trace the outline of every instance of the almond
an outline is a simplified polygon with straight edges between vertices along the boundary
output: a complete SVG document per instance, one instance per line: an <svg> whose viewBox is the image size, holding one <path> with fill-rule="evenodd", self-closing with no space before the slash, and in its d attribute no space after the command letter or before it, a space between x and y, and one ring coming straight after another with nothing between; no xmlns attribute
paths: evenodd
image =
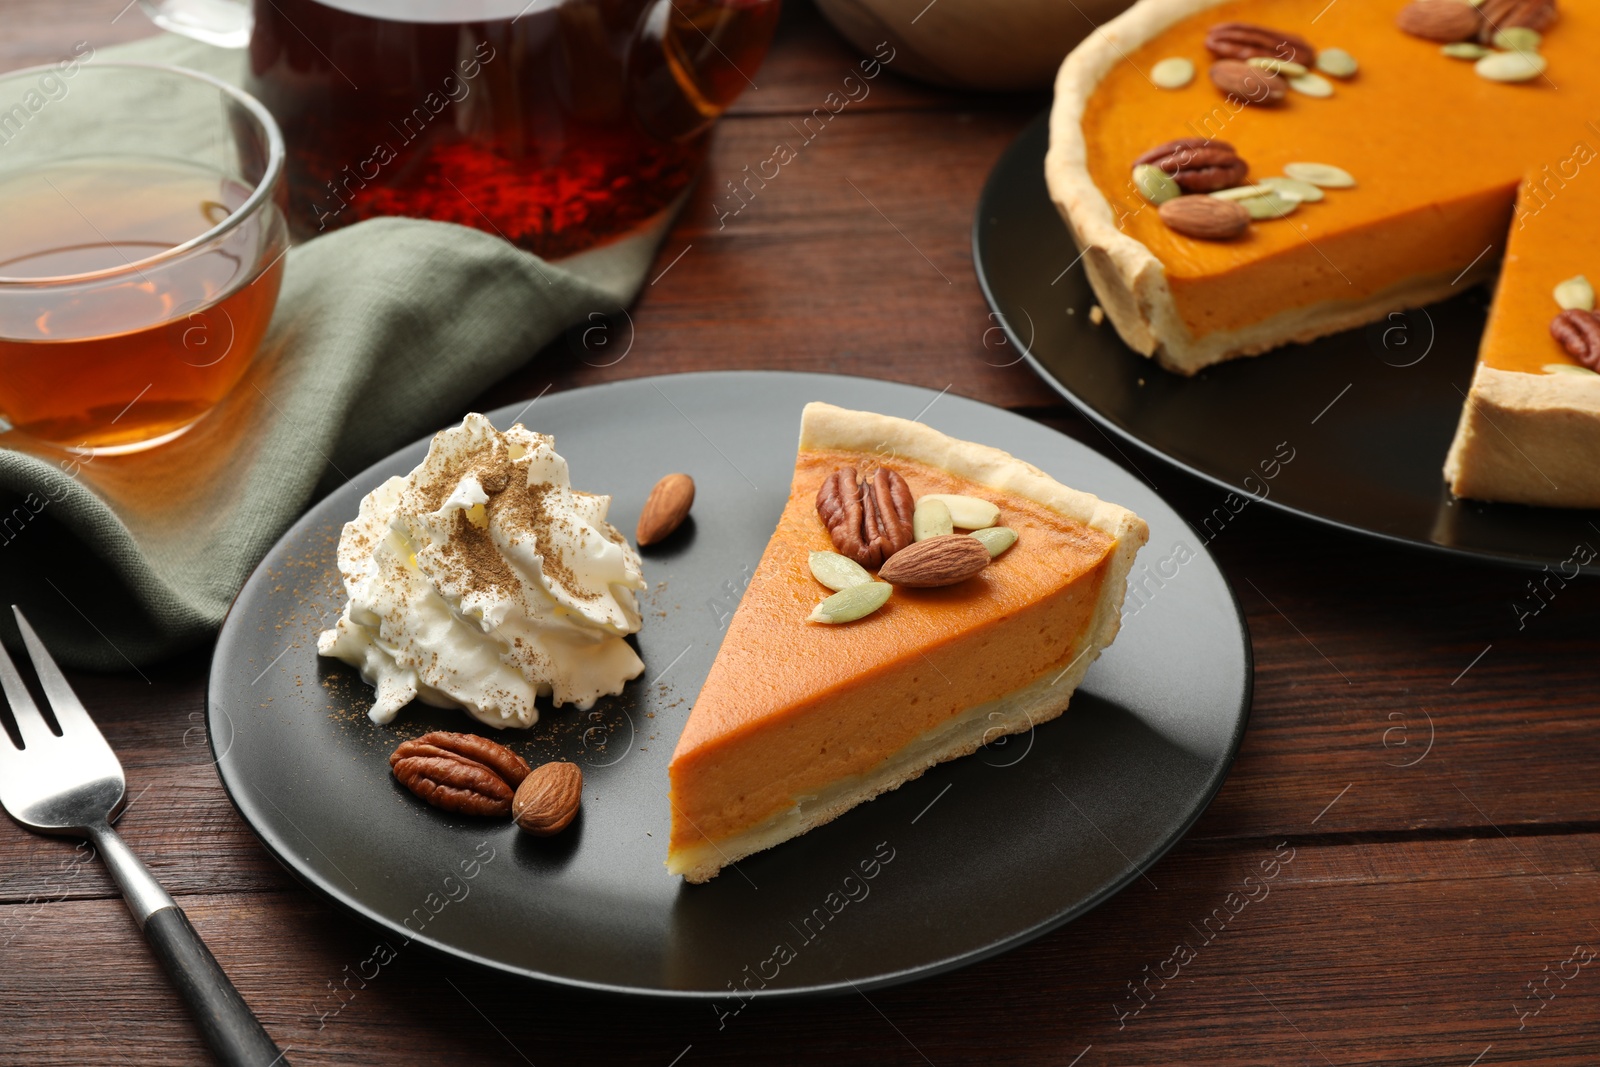
<svg viewBox="0 0 1600 1067"><path fill-rule="evenodd" d="M567 762L550 762L533 769L517 789L511 804L511 814L519 827L536 836L550 836L566 828L576 815L581 801L582 773L577 765Z"/></svg>
<svg viewBox="0 0 1600 1067"><path fill-rule="evenodd" d="M969 536L952 534L934 537L914 543L891 556L880 569L879 576L884 582L913 588L946 586L968 579L983 570L990 561L988 549L979 541Z"/></svg>
<svg viewBox="0 0 1600 1067"><path fill-rule="evenodd" d="M694 500L695 486L691 477L681 473L672 473L659 480L650 493L641 513L636 532L636 543L642 547L657 543L669 536L679 527L687 516Z"/></svg>
<svg viewBox="0 0 1600 1067"><path fill-rule="evenodd" d="M1460 0L1413 0L1396 16L1396 25L1407 34L1427 40L1445 43L1465 41L1476 36L1482 24L1482 17L1477 8Z"/></svg>
<svg viewBox="0 0 1600 1067"><path fill-rule="evenodd" d="M1226 240L1239 236L1249 227L1250 213L1236 201L1222 200L1208 195L1196 194L1179 197L1162 204L1158 210L1159 217L1170 229L1187 236L1208 240Z"/></svg>
<svg viewBox="0 0 1600 1067"><path fill-rule="evenodd" d="M1282 105L1287 95L1286 80L1275 72L1260 69L1240 60L1224 59L1212 64L1209 73L1211 80L1226 95L1244 104L1268 107Z"/></svg>

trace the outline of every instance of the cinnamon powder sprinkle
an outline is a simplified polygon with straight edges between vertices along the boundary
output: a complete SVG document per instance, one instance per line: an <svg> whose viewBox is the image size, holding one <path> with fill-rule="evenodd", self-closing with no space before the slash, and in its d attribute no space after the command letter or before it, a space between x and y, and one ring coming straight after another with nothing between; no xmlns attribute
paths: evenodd
<svg viewBox="0 0 1600 1067"><path fill-rule="evenodd" d="M560 548L564 541L553 535L559 523L580 550L588 533L551 514L545 503L552 486L528 483L526 472L516 466L502 440L496 439L487 454L480 453L445 466L436 477L414 488L426 512L436 512L465 477L474 477L490 499L484 506L487 522L481 526L472 522L465 510L457 511L449 541L441 548L441 556L452 571L451 577L464 593L477 592L516 596L522 582L493 541L486 527L500 518L510 529L532 531L545 578L575 599L588 601L601 600L602 594L582 588ZM620 544L621 533L607 529ZM549 444L546 435L534 435Z"/></svg>

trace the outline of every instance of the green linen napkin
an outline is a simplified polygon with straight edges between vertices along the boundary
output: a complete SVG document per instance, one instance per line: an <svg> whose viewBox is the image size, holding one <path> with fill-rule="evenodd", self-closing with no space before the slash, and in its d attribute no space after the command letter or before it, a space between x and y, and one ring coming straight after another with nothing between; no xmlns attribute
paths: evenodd
<svg viewBox="0 0 1600 1067"><path fill-rule="evenodd" d="M19 603L61 662L80 669L127 670L174 653L213 634L251 569L314 497L402 445L457 419L472 398L592 312L614 313L637 293L666 224L555 266L490 235L451 224L397 218L371 220L313 239L288 252L281 295L261 353L249 373L218 410L174 443L128 457L75 457L0 434L0 604ZM244 55L169 35L98 53L91 62L131 59L175 63L239 82ZM2 613L0 636L16 648L10 612Z"/></svg>

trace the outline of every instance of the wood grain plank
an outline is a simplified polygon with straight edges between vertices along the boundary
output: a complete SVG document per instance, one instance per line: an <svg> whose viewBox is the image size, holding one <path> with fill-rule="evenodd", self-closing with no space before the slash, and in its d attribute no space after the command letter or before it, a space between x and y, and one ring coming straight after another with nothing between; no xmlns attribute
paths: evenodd
<svg viewBox="0 0 1600 1067"><path fill-rule="evenodd" d="M1253 502L1209 539L1199 529L1225 494L1110 440L1078 416L1046 414L1042 421L1139 469L1195 528L1192 541L1214 551L1245 611L1255 660L1254 707L1244 744L1227 784L1192 833L1204 838L1305 829L1347 785L1350 790L1314 825L1321 831L1435 830L1585 823L1600 817L1600 795L1590 795L1582 768L1600 759L1595 693L1600 691L1600 664L1589 652L1600 607L1600 582L1580 582L1557 590L1537 616L1520 616L1514 604L1529 604L1528 572L1478 565L1437 554L1362 540ZM1172 547L1152 544L1141 557L1145 566Z"/></svg>
<svg viewBox="0 0 1600 1067"><path fill-rule="evenodd" d="M860 66L864 57L827 24L811 0L785 0L782 15L771 49L758 71L751 75L756 87L742 94L729 110L730 115L775 114L808 114L814 109L828 106L827 93L835 92L848 97L860 97L849 106L860 109L935 109L965 106L964 95L897 76L893 57L881 69L887 73L864 81L861 76L880 68ZM856 83L846 84L845 77L856 77ZM885 49L881 54L892 57L893 53ZM1042 95L1033 110L1042 106Z"/></svg>
<svg viewBox="0 0 1600 1067"><path fill-rule="evenodd" d="M1029 110L997 104L955 113L842 113L827 124L797 129L788 119L766 116L730 120L719 126L707 169L677 225L663 245L642 296L627 315L574 329L484 396L481 405L508 403L543 391L672 371L756 368L864 374L950 391L1004 406L1060 407L1060 400L1007 346L977 287L971 257L971 225L978 194L994 161L1032 115ZM918 156L941 159L938 168L917 165Z"/></svg>
<svg viewBox="0 0 1600 1067"><path fill-rule="evenodd" d="M73 675L73 686L121 760L128 785L129 804L118 824L119 833L174 895L214 890L241 891L284 888L293 882L261 848L228 799L215 770L205 728L204 691L210 652L206 648L144 670L148 683L133 675ZM117 889L99 861L85 862L86 852L75 839L34 835L6 819L0 821L0 900L33 908L58 900L117 896Z"/></svg>
<svg viewBox="0 0 1600 1067"><path fill-rule="evenodd" d="M1095 1065L1203 1062L1349 1065L1526 1064L1590 1064L1600 1052L1600 962L1578 963L1599 948L1600 837L1582 834L1506 842L1499 838L1383 845L1278 843L1242 848L1186 847L1155 866L1149 876L1101 909L1013 953L916 985L808 1003L667 1004L575 995L458 969L408 948L380 970L362 967L381 939L301 892L219 896L182 902L224 966L296 1064L629 1063L1042 1063ZM182 1011L117 901L54 903L34 914L7 947L28 969L0 968L0 1013L9 1032L0 1063L206 1063Z"/></svg>

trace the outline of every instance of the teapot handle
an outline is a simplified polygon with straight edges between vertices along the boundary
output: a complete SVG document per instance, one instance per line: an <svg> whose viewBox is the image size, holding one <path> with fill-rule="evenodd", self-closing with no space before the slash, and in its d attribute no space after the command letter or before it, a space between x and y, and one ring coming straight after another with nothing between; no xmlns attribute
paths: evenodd
<svg viewBox="0 0 1600 1067"><path fill-rule="evenodd" d="M641 11L627 59L627 99L633 114L645 129L662 140L685 141L700 135L732 102L751 80L736 63L758 61L766 54L782 0L652 0ZM726 30L739 44L731 55L717 40Z"/></svg>
<svg viewBox="0 0 1600 1067"><path fill-rule="evenodd" d="M184 35L207 44L230 49L241 49L248 46L253 22L250 6L238 0L139 0L140 6L153 23L162 29Z"/></svg>

